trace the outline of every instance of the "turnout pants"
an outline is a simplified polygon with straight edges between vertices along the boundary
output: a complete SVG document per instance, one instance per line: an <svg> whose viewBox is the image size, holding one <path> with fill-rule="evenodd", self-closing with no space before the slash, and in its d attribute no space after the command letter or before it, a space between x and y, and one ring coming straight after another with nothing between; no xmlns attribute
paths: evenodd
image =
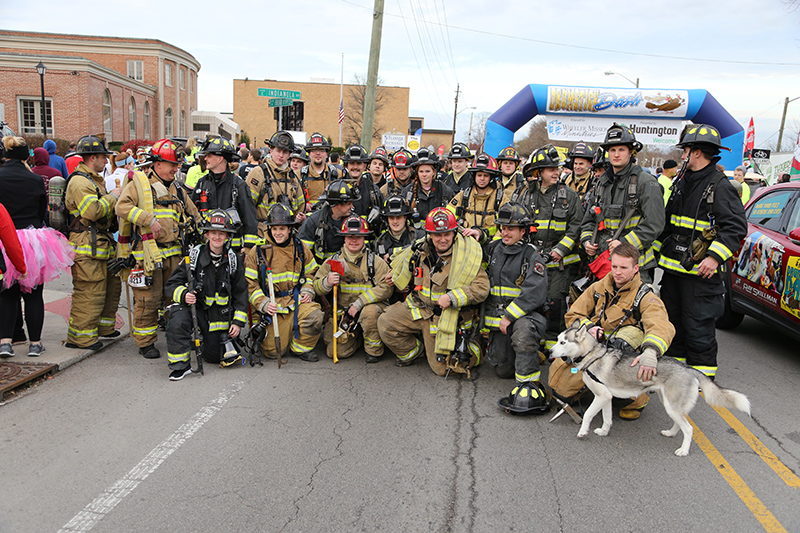
<svg viewBox="0 0 800 533"><path fill-rule="evenodd" d="M105 335L113 333L121 288L119 276L107 276L107 260L95 259L87 256L77 255L71 269L73 281L73 287L67 341L81 347L87 347L97 342L98 335Z"/></svg>
<svg viewBox="0 0 800 533"><path fill-rule="evenodd" d="M577 274L576 265L566 265L562 271L557 267L548 269L547 273L548 277L547 299L550 303L550 308L547 327L544 336L544 347L548 350L552 348L556 341L559 333L566 329L564 318L568 307L566 300L569 293L570 284L576 279Z"/></svg>
<svg viewBox="0 0 800 533"><path fill-rule="evenodd" d="M177 255L163 258L163 269L153 271L153 284L148 287L135 288L131 287L133 294L133 314L132 335L137 346L141 348L154 344L157 340L157 335L159 311L162 307L171 304L171 299L164 294L164 285L181 261L182 257Z"/></svg>
<svg viewBox="0 0 800 533"><path fill-rule="evenodd" d="M298 318L299 336L295 339L293 330L294 312L276 314L272 319L278 321L281 344L281 351L280 355L284 355L288 349L297 354L301 354L312 351L316 345L322 332L323 313L319 304L315 302L298 304ZM274 357L276 353L274 327L271 323L267 328L267 333L261 345L264 355L268 357Z"/></svg>
<svg viewBox="0 0 800 533"><path fill-rule="evenodd" d="M193 333L194 329L191 310L191 306L180 304L170 308L166 333L168 366L172 370L185 370L191 367L190 356L193 347ZM211 332L209 323L207 310L198 307L196 311L198 326L198 331L201 341L201 355L204 361L213 364L219 364L224 349L221 344L223 336L227 335L229 325Z"/></svg>
<svg viewBox="0 0 800 533"><path fill-rule="evenodd" d="M495 368L496 374L502 378L508 378L515 377L517 382L540 381L541 377L538 352L540 341L545 331L547 321L545 317L537 313L532 313L517 320L509 326L507 335L498 330L491 330L489 334L489 341L487 355L489 361Z"/></svg>
<svg viewBox="0 0 800 533"><path fill-rule="evenodd" d="M365 305L361 310L358 320L361 330L354 335L342 335L337 340L337 358L342 359L350 357L357 351L362 339L365 352L370 355L378 357L382 356L384 351L384 344L378 330L378 324L379 318L387 308L387 303L380 302ZM325 325L322 335L327 345L326 353L331 359L333 355L333 320L329 320ZM344 315L340 312L339 323ZM345 313L347 308L344 308Z"/></svg>

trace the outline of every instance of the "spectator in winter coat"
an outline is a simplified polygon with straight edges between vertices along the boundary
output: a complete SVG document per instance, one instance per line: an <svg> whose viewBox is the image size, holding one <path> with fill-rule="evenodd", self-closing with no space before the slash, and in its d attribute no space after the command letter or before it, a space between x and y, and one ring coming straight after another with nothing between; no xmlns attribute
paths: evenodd
<svg viewBox="0 0 800 533"><path fill-rule="evenodd" d="M33 150L34 154L34 165L31 169L32 172L41 176L44 182L46 194L49 194L49 182L52 177L59 176L64 176L57 170L49 166L50 154L42 147L38 147Z"/></svg>
<svg viewBox="0 0 800 533"><path fill-rule="evenodd" d="M50 156L49 166L59 171L63 178L69 175L65 161L62 157L56 154L56 144L53 140L49 139L44 142L43 148L47 151Z"/></svg>

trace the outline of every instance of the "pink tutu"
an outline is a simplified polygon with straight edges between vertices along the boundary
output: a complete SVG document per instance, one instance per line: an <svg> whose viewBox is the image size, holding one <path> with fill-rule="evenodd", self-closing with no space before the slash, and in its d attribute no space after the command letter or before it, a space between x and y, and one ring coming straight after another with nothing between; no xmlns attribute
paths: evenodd
<svg viewBox="0 0 800 533"><path fill-rule="evenodd" d="M48 227L38 228L29 227L25 229L16 230L24 255L27 271L27 275L24 279L20 279L20 274L9 259L4 248L0 245L6 265L6 271L3 277L3 287L8 289L14 282L18 282L23 292L30 292L34 288L58 277L74 263L74 250L64 235L54 229Z"/></svg>

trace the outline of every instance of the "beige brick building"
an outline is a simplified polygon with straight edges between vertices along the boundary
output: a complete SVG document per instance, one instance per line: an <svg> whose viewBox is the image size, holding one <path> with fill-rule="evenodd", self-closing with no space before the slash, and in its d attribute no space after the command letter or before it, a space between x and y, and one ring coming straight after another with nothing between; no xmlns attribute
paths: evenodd
<svg viewBox="0 0 800 533"><path fill-rule="evenodd" d="M317 131L330 138L334 146L345 146L361 140L354 135L351 125L355 120L360 130L361 113L363 86L345 84L343 90L343 106L346 118L342 125L342 138L340 142L338 121L340 97L340 85L335 83L295 82L264 80L234 79L233 83L234 93L234 120L250 137L257 147L264 146L265 140L279 128L274 109L269 107L270 95L275 94L269 89L300 92L300 99L291 107L284 107L284 129L312 133ZM395 131L407 132L409 124L409 88L382 86L378 88L379 107L375 117L375 126L378 130L378 137L373 139L371 150L381 144L380 133Z"/></svg>
<svg viewBox="0 0 800 533"><path fill-rule="evenodd" d="M47 68L44 78L48 136L76 140L84 134L105 132L107 140L122 142L137 138L157 139L166 136L184 136L191 132L191 112L197 109L197 77L200 63L188 52L159 40L26 32L0 30L0 118L19 134L42 133L40 78L35 68L41 60Z"/></svg>

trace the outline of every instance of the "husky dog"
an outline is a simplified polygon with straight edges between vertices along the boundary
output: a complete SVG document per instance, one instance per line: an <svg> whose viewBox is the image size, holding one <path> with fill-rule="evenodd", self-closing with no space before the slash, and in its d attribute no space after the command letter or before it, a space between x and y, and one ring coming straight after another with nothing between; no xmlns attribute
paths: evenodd
<svg viewBox="0 0 800 533"><path fill-rule="evenodd" d="M693 430L687 418L696 402L701 388L708 405L735 408L750 415L750 403L746 396L735 391L722 388L704 374L670 357L660 357L657 372L649 382L637 379L638 367L631 367L631 362L639 353L609 347L600 343L576 319L570 328L559 334L557 343L551 350L553 357L560 357L583 371L583 380L595 397L585 414L577 437L584 437L588 435L590 424L595 415L602 410L603 414L603 426L594 430L597 435L606 436L612 425L611 397L628 398L635 397L645 392L657 392L666 411L675 423L671 428L661 432L663 436L674 437L680 429L683 433L683 443L674 453L678 456L688 456Z"/></svg>

